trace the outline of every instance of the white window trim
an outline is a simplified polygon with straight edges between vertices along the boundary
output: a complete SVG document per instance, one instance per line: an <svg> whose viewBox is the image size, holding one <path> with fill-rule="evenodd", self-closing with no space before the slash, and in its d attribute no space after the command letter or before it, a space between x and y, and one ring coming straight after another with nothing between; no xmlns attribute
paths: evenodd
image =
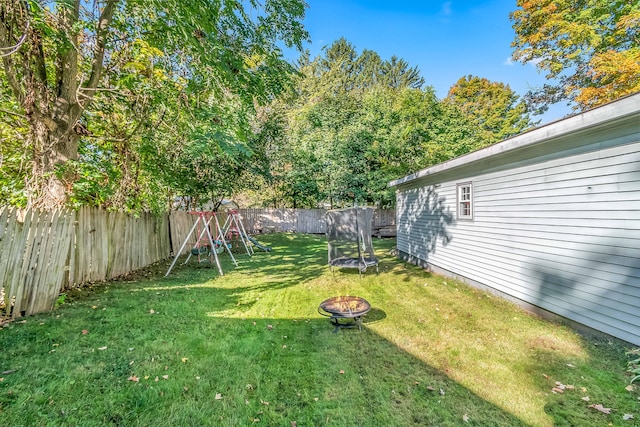
<svg viewBox="0 0 640 427"><path fill-rule="evenodd" d="M456 211L458 220L473 220L474 213L473 182L465 182L463 183L458 183L456 186ZM468 187L469 191L469 201L462 200L463 189ZM466 201L469 205L469 214L463 214L462 203Z"/></svg>

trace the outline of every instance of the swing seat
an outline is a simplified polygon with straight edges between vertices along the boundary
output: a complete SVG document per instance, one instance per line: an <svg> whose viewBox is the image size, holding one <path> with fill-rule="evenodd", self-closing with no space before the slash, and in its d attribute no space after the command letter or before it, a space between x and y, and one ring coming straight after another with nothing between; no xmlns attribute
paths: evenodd
<svg viewBox="0 0 640 427"><path fill-rule="evenodd" d="M209 250L208 246L205 245L205 246L196 247L191 249L191 254L195 256L206 254Z"/></svg>

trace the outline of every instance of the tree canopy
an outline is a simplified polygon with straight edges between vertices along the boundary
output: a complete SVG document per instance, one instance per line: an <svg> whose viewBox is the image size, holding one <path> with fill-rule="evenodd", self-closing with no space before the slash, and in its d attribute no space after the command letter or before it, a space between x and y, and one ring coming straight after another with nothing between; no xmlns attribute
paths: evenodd
<svg viewBox="0 0 640 427"><path fill-rule="evenodd" d="M469 75L459 79L450 89L445 101L454 105L458 108L484 133L483 137L491 143L497 142L525 131L532 126L526 103L507 85L499 82L492 82L485 78Z"/></svg>
<svg viewBox="0 0 640 427"><path fill-rule="evenodd" d="M258 202L273 206L316 207L320 206L337 207L356 203L390 207L395 203L394 192L386 186L391 180L495 142L497 135L487 138L473 120L484 120L489 124L495 115L507 114L500 132L516 132L530 123L515 95L505 87L493 98L506 98L501 106L487 107L473 116L454 102L443 102L438 100L432 87L425 86L419 70L396 56L384 61L376 52L365 50L360 53L346 39L339 39L324 49L323 54L312 60L305 54L300 60L300 72L293 90L276 101L262 122L258 138L264 141L267 170L265 185ZM474 93L467 94L467 99L482 104L481 91L489 92L489 85Z"/></svg>
<svg viewBox="0 0 640 427"><path fill-rule="evenodd" d="M387 188L388 181L480 148L527 129L533 124L521 99L506 85L475 76L462 77L442 101L416 68L395 54L386 60L369 48L360 52L343 37L330 44L315 59L304 51L295 65L284 61L279 44L300 48L306 34L300 23L305 11L302 0L237 1L233 0L81 0L0 2L0 53L3 63L0 73L0 202L26 207L97 206L126 211L167 211L179 198L190 208L243 194L252 205L308 208L366 204L389 208L395 204L394 190Z"/></svg>
<svg viewBox="0 0 640 427"><path fill-rule="evenodd" d="M228 152L234 155L242 151L249 132L247 112L253 109L254 103L265 103L282 90L293 68L283 59L277 42L299 47L306 34L300 22L304 15L304 3L300 0L274 0L238 2L234 0L108 0L84 2L79 0L54 2L30 0L0 3L0 39L4 76L14 100L7 99L8 91L1 91L3 105L9 103L18 110L27 133L26 138L31 166L23 189L27 205L54 207L67 203L71 189L85 177L96 186L96 177L108 180L116 192L130 189L131 179L140 184L140 167L145 157L144 148L164 143L165 138L154 131L161 127L174 132L173 144L201 144L206 138L207 151L183 149L173 160L188 163L215 153L211 161ZM95 166L101 160L107 163L120 163L119 168ZM91 171L81 168L83 161L89 159ZM125 178L116 183L110 178Z"/></svg>
<svg viewBox="0 0 640 427"><path fill-rule="evenodd" d="M640 2L625 0L517 0L518 9L510 15L516 35L512 45L515 49L513 56L515 60L525 63L533 63L551 79L558 79L558 85L549 84L528 95L534 105L543 106L564 99L574 101L579 109L587 109L619 98L625 95L640 91Z"/></svg>

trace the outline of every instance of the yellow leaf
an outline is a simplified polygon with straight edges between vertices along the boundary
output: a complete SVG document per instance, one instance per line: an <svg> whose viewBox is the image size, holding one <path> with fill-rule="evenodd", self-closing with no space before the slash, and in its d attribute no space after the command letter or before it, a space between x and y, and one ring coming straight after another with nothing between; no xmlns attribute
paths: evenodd
<svg viewBox="0 0 640 427"><path fill-rule="evenodd" d="M184 357L180 360L184 363L189 359L185 357Z"/></svg>
<svg viewBox="0 0 640 427"><path fill-rule="evenodd" d="M139 378L137 376L133 375L131 375L128 379L129 381L138 382L139 382Z"/></svg>

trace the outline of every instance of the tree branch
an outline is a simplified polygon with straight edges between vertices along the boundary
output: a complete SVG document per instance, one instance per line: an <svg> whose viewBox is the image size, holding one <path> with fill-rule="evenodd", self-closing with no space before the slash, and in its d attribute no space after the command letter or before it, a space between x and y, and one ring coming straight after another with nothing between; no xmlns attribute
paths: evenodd
<svg viewBox="0 0 640 427"><path fill-rule="evenodd" d="M96 45L90 78L89 79L83 89L90 91L87 95L87 103L91 101L94 92L99 82L103 68L106 40L108 33L108 29L111 23L112 17L118 0L108 0L99 19L96 31Z"/></svg>
<svg viewBox="0 0 640 427"><path fill-rule="evenodd" d="M26 39L27 33L29 31L28 18L25 27L25 32L21 38L21 42L14 39L12 30L19 25L18 21L20 15L26 16L26 9L20 13L14 9L16 7L22 7L22 3L14 5L11 9L10 4L4 2L0 7L0 46L4 49L8 49L17 45L22 45ZM3 66L9 85L20 105L25 101L25 93L16 76L19 74L16 68L15 56L13 55L15 52L11 50L12 54L3 54L2 59Z"/></svg>
<svg viewBox="0 0 640 427"><path fill-rule="evenodd" d="M24 115L7 110L3 109L0 109L0 112L18 117L22 119L26 119L28 118Z"/></svg>

